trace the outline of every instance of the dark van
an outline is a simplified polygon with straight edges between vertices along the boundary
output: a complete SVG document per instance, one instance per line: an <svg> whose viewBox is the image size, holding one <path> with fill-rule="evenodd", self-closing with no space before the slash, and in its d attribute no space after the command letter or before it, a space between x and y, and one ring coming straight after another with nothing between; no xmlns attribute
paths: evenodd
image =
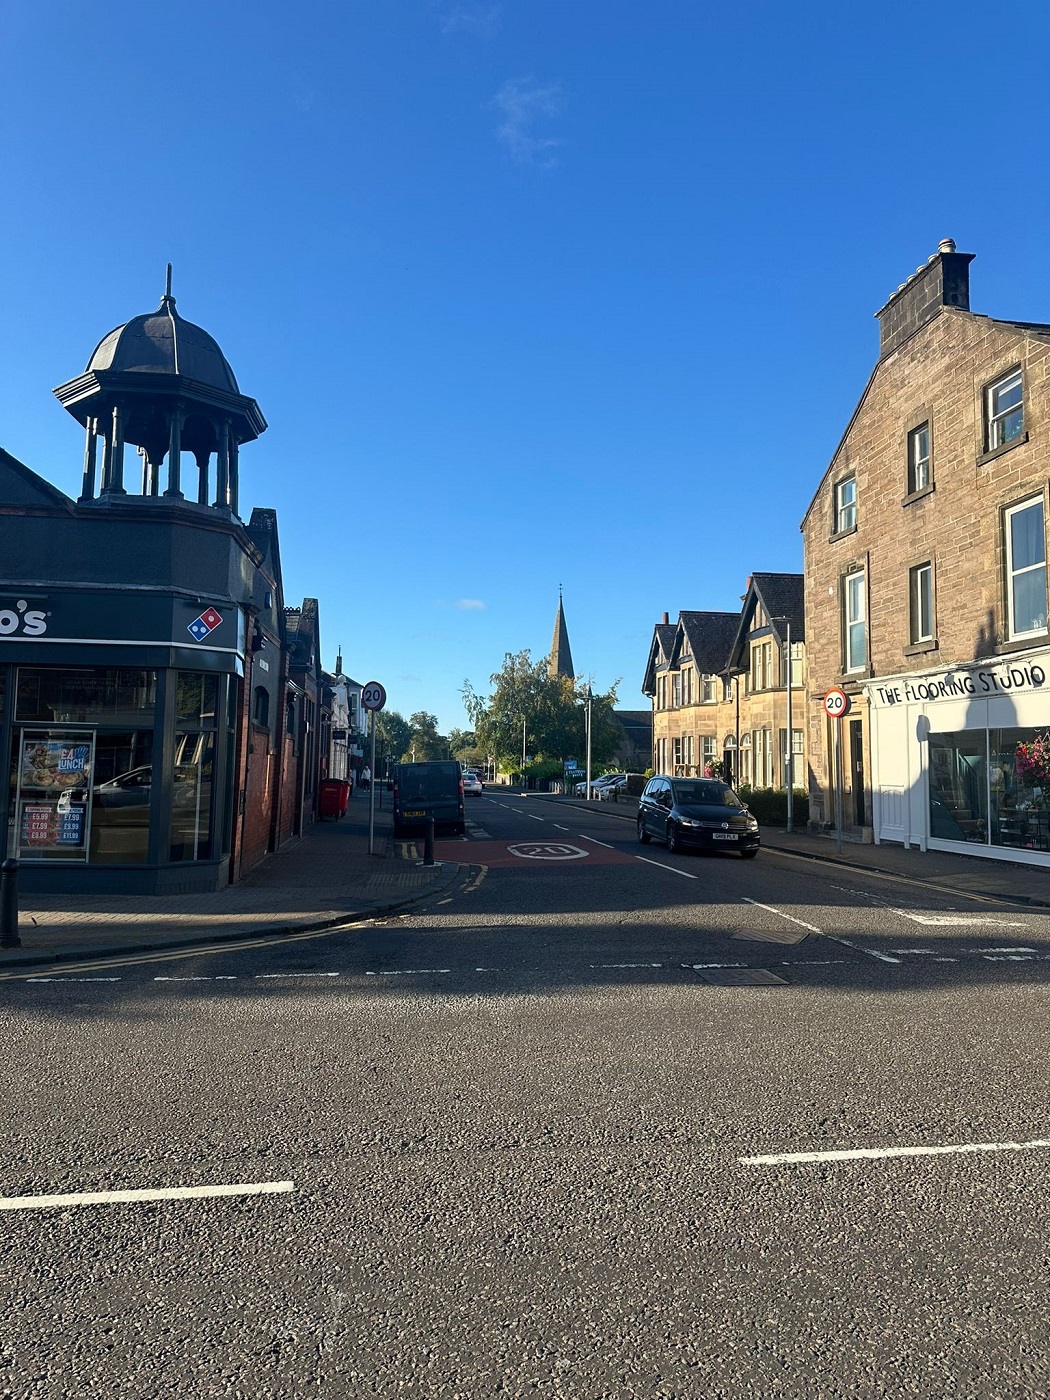
<svg viewBox="0 0 1050 1400"><path fill-rule="evenodd" d="M393 834L398 837L423 828L428 817L433 817L436 829L443 827L450 828L458 835L465 834L464 792L461 765L455 761L433 761L435 762L402 763L395 766L393 777Z"/></svg>

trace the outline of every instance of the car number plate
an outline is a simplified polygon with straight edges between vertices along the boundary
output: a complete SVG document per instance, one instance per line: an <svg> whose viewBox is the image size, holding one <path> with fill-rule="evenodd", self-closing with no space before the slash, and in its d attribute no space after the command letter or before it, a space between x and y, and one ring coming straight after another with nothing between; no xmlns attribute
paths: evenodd
<svg viewBox="0 0 1050 1400"><path fill-rule="evenodd" d="M406 810L403 815L407 818L422 818L426 815L424 811L420 810Z"/></svg>
<svg viewBox="0 0 1050 1400"><path fill-rule="evenodd" d="M733 841L737 840L737 833L716 832L712 834L714 840L724 840Z"/></svg>

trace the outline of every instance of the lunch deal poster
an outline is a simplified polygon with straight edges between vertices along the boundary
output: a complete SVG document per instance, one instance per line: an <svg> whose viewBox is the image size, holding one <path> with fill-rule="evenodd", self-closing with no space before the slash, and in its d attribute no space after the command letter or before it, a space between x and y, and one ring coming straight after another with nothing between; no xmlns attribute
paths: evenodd
<svg viewBox="0 0 1050 1400"><path fill-rule="evenodd" d="M24 742L21 782L22 788L55 794L88 786L90 776L92 743L83 739L29 740Z"/></svg>

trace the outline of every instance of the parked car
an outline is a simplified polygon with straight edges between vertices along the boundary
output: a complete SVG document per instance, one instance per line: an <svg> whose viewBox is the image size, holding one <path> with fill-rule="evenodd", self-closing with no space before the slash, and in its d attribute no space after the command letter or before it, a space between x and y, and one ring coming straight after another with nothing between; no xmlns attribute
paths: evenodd
<svg viewBox="0 0 1050 1400"><path fill-rule="evenodd" d="M394 837L423 830L429 817L433 817L436 827L449 827L457 835L465 834L464 789L462 770L457 761L412 762L395 765L392 783L393 799L392 823Z"/></svg>
<svg viewBox="0 0 1050 1400"><path fill-rule="evenodd" d="M596 794L601 801L614 800L621 794L626 792L627 774L620 774L613 777L599 787Z"/></svg>
<svg viewBox="0 0 1050 1400"><path fill-rule="evenodd" d="M481 795L484 790L484 784L476 773L466 769L463 774L463 789L465 795Z"/></svg>
<svg viewBox="0 0 1050 1400"><path fill-rule="evenodd" d="M700 778L674 778L658 774L648 782L640 799L637 828L639 842L647 843L654 838L665 841L669 852L673 853L687 848L736 851L744 858L755 858L760 848L759 822L729 786L717 780Z"/></svg>
<svg viewBox="0 0 1050 1400"><path fill-rule="evenodd" d="M627 775L619 773L610 773L591 780L592 795L596 795L601 787ZM576 796L585 796L587 789L586 780L575 785L574 792Z"/></svg>

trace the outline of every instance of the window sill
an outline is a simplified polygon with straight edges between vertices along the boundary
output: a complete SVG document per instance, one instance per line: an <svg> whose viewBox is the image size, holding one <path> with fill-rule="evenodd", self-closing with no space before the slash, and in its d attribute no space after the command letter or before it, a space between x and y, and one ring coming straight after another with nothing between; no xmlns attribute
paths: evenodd
<svg viewBox="0 0 1050 1400"><path fill-rule="evenodd" d="M844 530L833 533L829 535L829 543L834 543L856 533L859 526L855 524Z"/></svg>
<svg viewBox="0 0 1050 1400"><path fill-rule="evenodd" d="M1050 632L1044 631L1023 638L1007 640L998 644L995 649L994 655L1008 655L1026 651L1045 645L1050 637Z"/></svg>
<svg viewBox="0 0 1050 1400"><path fill-rule="evenodd" d="M1020 445L1029 442L1029 434L1027 430L1023 434L996 448L979 455L976 462L977 467L981 467L994 460Z"/></svg>
<svg viewBox="0 0 1050 1400"><path fill-rule="evenodd" d="M908 657L939 651L939 642L935 638L925 641L911 644L905 647L903 654Z"/></svg>
<svg viewBox="0 0 1050 1400"><path fill-rule="evenodd" d="M901 502L902 507L908 506L927 497L933 493L935 489L935 483L930 483L929 485L906 495Z"/></svg>

